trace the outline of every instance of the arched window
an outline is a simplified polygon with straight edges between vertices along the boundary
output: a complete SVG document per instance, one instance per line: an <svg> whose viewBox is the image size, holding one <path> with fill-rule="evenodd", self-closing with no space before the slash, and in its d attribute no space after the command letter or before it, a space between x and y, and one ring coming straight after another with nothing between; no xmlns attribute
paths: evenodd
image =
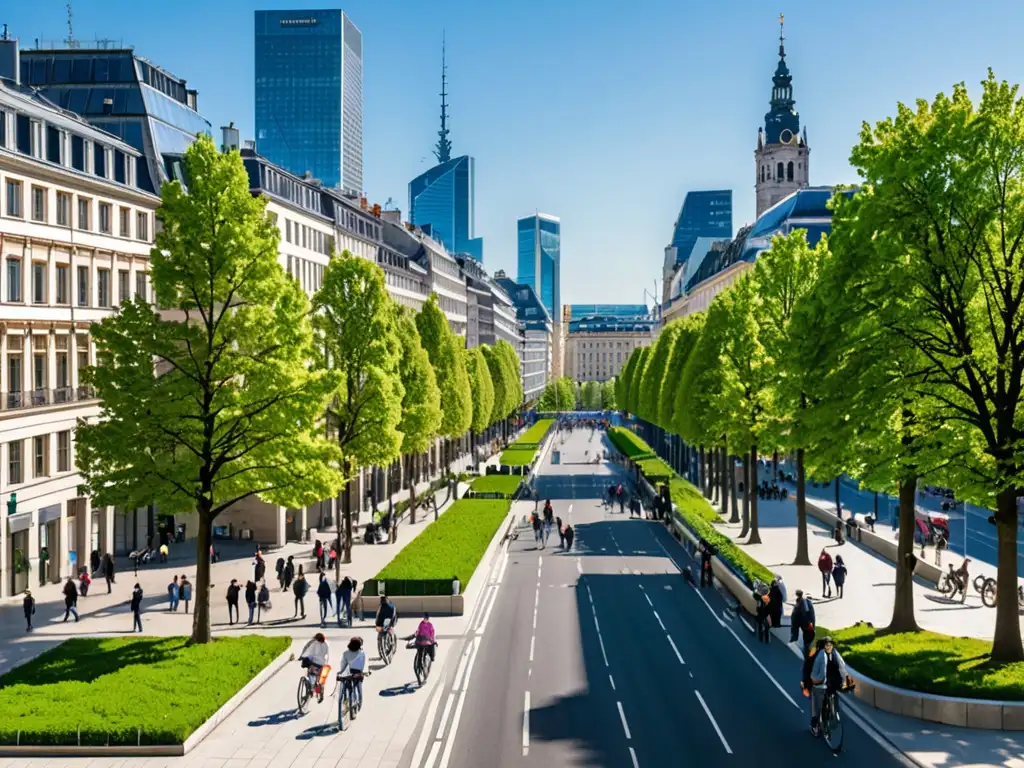
<svg viewBox="0 0 1024 768"><path fill-rule="evenodd" d="M765 167L762 165L760 169L760 178L761 182L765 182Z"/></svg>
<svg viewBox="0 0 1024 768"><path fill-rule="evenodd" d="M782 161L777 164L777 174L776 179L779 181L783 180L784 176L784 165Z"/></svg>
<svg viewBox="0 0 1024 768"><path fill-rule="evenodd" d="M794 177L794 163L790 160L787 167L787 181L792 181Z"/></svg>

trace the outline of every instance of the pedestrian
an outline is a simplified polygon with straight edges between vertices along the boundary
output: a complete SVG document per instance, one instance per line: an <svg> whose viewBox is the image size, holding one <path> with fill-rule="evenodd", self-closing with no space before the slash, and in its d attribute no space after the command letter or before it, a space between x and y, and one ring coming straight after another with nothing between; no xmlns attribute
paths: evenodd
<svg viewBox="0 0 1024 768"><path fill-rule="evenodd" d="M293 585L293 589L295 608L293 618L298 617L300 610L302 619L306 618L304 603L304 599L308 590L308 584L303 572L303 566L300 565Z"/></svg>
<svg viewBox="0 0 1024 768"><path fill-rule="evenodd" d="M232 579L227 589L226 598L228 607L229 621L229 625L233 625L235 622L240 620L239 609L239 596L241 591L236 579Z"/></svg>
<svg viewBox="0 0 1024 768"><path fill-rule="evenodd" d="M249 612L248 617L247 625L253 625L255 613L257 602L257 584L251 580L248 580L245 587L245 598Z"/></svg>
<svg viewBox="0 0 1024 768"><path fill-rule="evenodd" d="M32 595L30 590L26 589L25 592L23 602L23 609L27 627L26 631L30 633L33 629L32 624L32 617L35 613L35 600Z"/></svg>
<svg viewBox="0 0 1024 768"><path fill-rule="evenodd" d="M254 570L254 581L258 583L262 581L265 575L266 565L261 553L258 549L253 562Z"/></svg>
<svg viewBox="0 0 1024 768"><path fill-rule="evenodd" d="M817 565L822 577L822 597L831 597L831 577L833 569L833 560L830 554L824 549L822 549Z"/></svg>
<svg viewBox="0 0 1024 768"><path fill-rule="evenodd" d="M551 529L553 527L554 519L553 508L550 499L546 499L543 511L545 532L544 533L544 544L546 547L546 542L550 535Z"/></svg>
<svg viewBox="0 0 1024 768"><path fill-rule="evenodd" d="M338 585L336 591L336 616L339 627L342 627L342 611L344 611L349 627L352 623L352 616L351 599L353 591L355 587L355 583L347 574Z"/></svg>
<svg viewBox="0 0 1024 768"><path fill-rule="evenodd" d="M562 521L560 517L556 517L556 525L558 530L560 541L560 549L565 549L565 539Z"/></svg>
<svg viewBox="0 0 1024 768"><path fill-rule="evenodd" d="M574 531L571 525L565 525L565 532L566 550L570 551L572 547L574 538Z"/></svg>
<svg viewBox="0 0 1024 768"><path fill-rule="evenodd" d="M539 548L543 548L543 537L542 524L540 516L534 513L532 517L532 524L534 531L535 541Z"/></svg>
<svg viewBox="0 0 1024 768"><path fill-rule="evenodd" d="M102 567L104 576L108 589L108 595L113 591L111 585L115 582L114 578L115 574L114 562L110 553L106 553L103 557Z"/></svg>
<svg viewBox="0 0 1024 768"><path fill-rule="evenodd" d="M624 514L625 500L625 493L622 485L620 483L617 489L617 497L620 508L620 514Z"/></svg>
<svg viewBox="0 0 1024 768"><path fill-rule="evenodd" d="M316 561L317 568L322 570L325 566L325 559L324 548L322 543L319 539L314 542L314 554Z"/></svg>
<svg viewBox="0 0 1024 768"><path fill-rule="evenodd" d="M95 576L99 572L101 561L101 557L98 550L93 550L90 555L90 566L91 574Z"/></svg>
<svg viewBox="0 0 1024 768"><path fill-rule="evenodd" d="M276 562L275 566L275 570L277 577L277 579L282 591L284 590L284 578L285 560L283 557L279 557Z"/></svg>
<svg viewBox="0 0 1024 768"><path fill-rule="evenodd" d="M766 643L770 643L770 630L771 624L769 588L764 585L763 582L759 582L753 593L755 604L755 617L758 641Z"/></svg>
<svg viewBox="0 0 1024 768"><path fill-rule="evenodd" d="M69 615L73 615L76 622L80 621L77 609L78 592L74 584L72 577L68 576L63 588L65 606L64 623L68 620Z"/></svg>
<svg viewBox="0 0 1024 768"><path fill-rule="evenodd" d="M91 583L91 579L88 568L82 568L79 577L80 587L79 585L80 595L83 597L87 596Z"/></svg>
<svg viewBox="0 0 1024 768"><path fill-rule="evenodd" d="M175 575L172 581L168 586L169 608L169 612L173 612L177 610L179 599L180 589L177 575Z"/></svg>
<svg viewBox="0 0 1024 768"><path fill-rule="evenodd" d="M192 584L188 580L184 573L181 577L179 584L179 599L185 603L185 614L189 614L189 605L192 598Z"/></svg>
<svg viewBox="0 0 1024 768"><path fill-rule="evenodd" d="M700 587L713 586L713 580L712 559L715 554L715 550L707 541L701 540L700 544L701 572Z"/></svg>
<svg viewBox="0 0 1024 768"><path fill-rule="evenodd" d="M332 590L325 574L320 573L319 578L319 583L317 589L317 596L319 600L320 610L320 627L325 629L327 617L331 608L331 598Z"/></svg>
<svg viewBox="0 0 1024 768"><path fill-rule="evenodd" d="M768 598L769 596L769 612L772 627L780 627L783 612L784 602L784 597L781 585L781 577L776 575L769 587Z"/></svg>
<svg viewBox="0 0 1024 768"><path fill-rule="evenodd" d="M286 591L290 589L295 573L295 567L292 555L289 555L284 568L284 582L282 591Z"/></svg>
<svg viewBox="0 0 1024 768"><path fill-rule="evenodd" d="M133 614L133 631L142 632L141 611L141 606L143 598L143 591L139 583L135 583L130 603L130 608Z"/></svg>
<svg viewBox="0 0 1024 768"><path fill-rule="evenodd" d="M335 539L330 545L328 553L328 568L334 569L340 547L340 543L338 539Z"/></svg>
<svg viewBox="0 0 1024 768"><path fill-rule="evenodd" d="M169 552L169 548L167 542L162 543L159 549L160 559L161 563L166 563L168 560Z"/></svg>
<svg viewBox="0 0 1024 768"><path fill-rule="evenodd" d="M841 555L837 555L835 561L835 565L832 573L836 588L837 596L840 600L843 596L843 591L845 580L847 573L847 569Z"/></svg>
<svg viewBox="0 0 1024 768"><path fill-rule="evenodd" d="M834 534L834 538L837 544L841 546L845 543L844 537L843 524L842 520L837 520L835 529Z"/></svg>
<svg viewBox="0 0 1024 768"><path fill-rule="evenodd" d="M815 611L810 599L805 597L802 590L797 590L795 594L796 598L794 609L791 615L791 642L796 642L802 632L804 654L813 643L815 635Z"/></svg>
<svg viewBox="0 0 1024 768"><path fill-rule="evenodd" d="M260 585L257 597L257 625L261 622L262 613L270 610L271 607L270 592L264 580Z"/></svg>

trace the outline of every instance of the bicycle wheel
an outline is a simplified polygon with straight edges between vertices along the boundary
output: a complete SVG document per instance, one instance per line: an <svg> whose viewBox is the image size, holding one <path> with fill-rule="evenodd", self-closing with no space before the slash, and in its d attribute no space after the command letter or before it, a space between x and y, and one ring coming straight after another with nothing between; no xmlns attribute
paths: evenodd
<svg viewBox="0 0 1024 768"><path fill-rule="evenodd" d="M987 578L982 575L977 575L973 581L974 590L980 593L983 593L986 584Z"/></svg>
<svg viewBox="0 0 1024 768"><path fill-rule="evenodd" d="M307 676L303 676L299 681L297 692L297 707L299 714L303 715L307 713L308 709L308 704L313 695L312 686Z"/></svg>
<svg viewBox="0 0 1024 768"><path fill-rule="evenodd" d="M424 654L421 648L418 648L414 661L414 673L418 684L422 686L425 681L425 678L423 670L423 658Z"/></svg>
<svg viewBox="0 0 1024 768"><path fill-rule="evenodd" d="M378 633L377 644L379 658L387 665L387 661L385 652L386 644L386 631L382 631Z"/></svg>
<svg viewBox="0 0 1024 768"><path fill-rule="evenodd" d="M826 743L834 754L838 754L842 750L843 740L843 725L838 708L838 703L834 698L832 704L828 707L828 711L823 723L824 736Z"/></svg>
<svg viewBox="0 0 1024 768"><path fill-rule="evenodd" d="M981 592L982 603L988 607L995 607L997 595L996 584L994 579L989 578L985 582Z"/></svg>
<svg viewBox="0 0 1024 768"><path fill-rule="evenodd" d="M344 730L344 721L349 709L349 705L347 699L347 685L342 682L342 687L339 692L338 701L338 713L337 718L338 728L339 732Z"/></svg>
<svg viewBox="0 0 1024 768"><path fill-rule="evenodd" d="M945 574L939 582L937 586L939 592L944 595L948 595L952 593L954 588L951 580L948 574Z"/></svg>
<svg viewBox="0 0 1024 768"><path fill-rule="evenodd" d="M432 663L430 655L424 652L421 664L422 670L422 681L421 685L427 681Z"/></svg>
<svg viewBox="0 0 1024 768"><path fill-rule="evenodd" d="M393 634L389 630L386 634L385 640L386 664L391 664L395 650L395 639Z"/></svg>

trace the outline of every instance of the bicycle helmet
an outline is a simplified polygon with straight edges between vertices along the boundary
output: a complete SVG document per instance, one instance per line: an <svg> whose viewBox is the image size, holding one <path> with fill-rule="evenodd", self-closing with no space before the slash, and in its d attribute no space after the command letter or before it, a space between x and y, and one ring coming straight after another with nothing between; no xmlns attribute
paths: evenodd
<svg viewBox="0 0 1024 768"><path fill-rule="evenodd" d="M825 636L821 641L823 646L826 644L834 644L833 638L830 636Z"/></svg>
<svg viewBox="0 0 1024 768"><path fill-rule="evenodd" d="M353 651L357 651L361 650L363 643L362 638L357 636L351 639L348 645L348 650Z"/></svg>

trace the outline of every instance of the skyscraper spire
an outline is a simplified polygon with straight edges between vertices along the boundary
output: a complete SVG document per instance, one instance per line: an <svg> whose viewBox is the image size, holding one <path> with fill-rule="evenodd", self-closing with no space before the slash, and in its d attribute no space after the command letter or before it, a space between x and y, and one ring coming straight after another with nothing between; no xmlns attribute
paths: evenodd
<svg viewBox="0 0 1024 768"><path fill-rule="evenodd" d="M439 138L434 152L435 156L439 163L443 163L448 162L451 158L451 153L452 143L448 138L449 130L447 126L446 77L446 54L444 33L443 32L442 43L442 81L441 102L441 128L438 133Z"/></svg>

